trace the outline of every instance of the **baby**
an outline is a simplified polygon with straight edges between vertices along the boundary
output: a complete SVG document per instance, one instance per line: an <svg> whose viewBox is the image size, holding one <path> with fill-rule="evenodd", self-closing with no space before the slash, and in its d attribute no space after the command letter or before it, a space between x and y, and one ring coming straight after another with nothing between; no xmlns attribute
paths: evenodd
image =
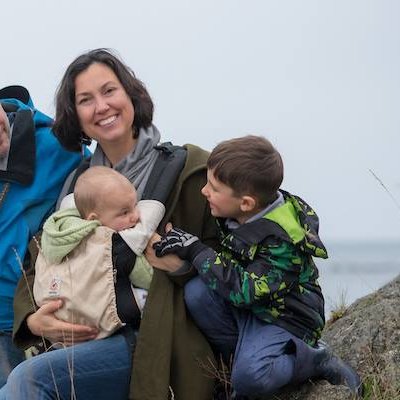
<svg viewBox="0 0 400 400"><path fill-rule="evenodd" d="M152 268L142 254L149 238L153 234L164 214L165 208L160 202L153 200L137 201L136 191L127 178L111 168L96 166L88 169L77 180L73 195L76 207L64 208L52 214L44 224L41 242L41 251L36 262L36 273L34 287L34 299L39 306L50 300L61 298L64 306L56 312L56 316L60 319L74 323L96 326L100 332L97 338L107 337L126 324L138 327L147 291L150 285L152 274Z"/></svg>

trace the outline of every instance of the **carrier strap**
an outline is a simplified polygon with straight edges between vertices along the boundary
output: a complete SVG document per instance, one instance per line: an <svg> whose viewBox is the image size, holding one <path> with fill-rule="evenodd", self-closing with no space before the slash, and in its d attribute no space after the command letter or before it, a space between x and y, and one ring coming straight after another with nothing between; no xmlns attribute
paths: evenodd
<svg viewBox="0 0 400 400"><path fill-rule="evenodd" d="M164 204L172 190L186 162L187 152L185 148L180 146L176 146L169 142L165 142L155 147L159 152L158 156L149 177L145 188L142 197L143 200L150 199L157 200ZM72 193L78 178L85 170L89 168L90 162L90 158L85 158L79 165L72 179L67 193Z"/></svg>

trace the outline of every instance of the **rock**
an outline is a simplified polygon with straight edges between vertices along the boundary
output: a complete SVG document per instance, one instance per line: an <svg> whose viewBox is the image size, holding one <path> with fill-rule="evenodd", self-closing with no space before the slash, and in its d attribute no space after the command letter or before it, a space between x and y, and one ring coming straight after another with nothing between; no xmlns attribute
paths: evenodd
<svg viewBox="0 0 400 400"><path fill-rule="evenodd" d="M358 300L348 308L343 317L332 323L328 323L324 331L322 339L329 344L336 354L351 365L360 375L369 395L367 399L387 399L396 400L400 399L400 274L398 277L377 291ZM306 383L292 390L287 390L274 398L281 400L343 400L352 398L345 386L334 386L324 381ZM370 392L374 382L380 382L381 390L388 390L384 397Z"/></svg>

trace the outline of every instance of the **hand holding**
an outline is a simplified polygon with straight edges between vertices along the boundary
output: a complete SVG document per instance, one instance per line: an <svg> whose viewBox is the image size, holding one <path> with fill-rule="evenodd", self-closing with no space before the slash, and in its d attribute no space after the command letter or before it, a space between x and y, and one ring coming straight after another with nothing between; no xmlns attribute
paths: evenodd
<svg viewBox="0 0 400 400"><path fill-rule="evenodd" d="M153 245L161 240L163 238L159 234L155 233L149 241L144 253L147 260L153 267L162 270L169 272L174 272L178 270L183 264L183 260L180 259L177 255L173 254L169 254L165 256L160 258L156 256L155 251Z"/></svg>
<svg viewBox="0 0 400 400"><path fill-rule="evenodd" d="M41 306L38 310L27 318L27 325L33 334L38 336L42 336L48 339L52 342L60 342L67 346L93 339L99 334L97 328L82 325L78 325L58 320L54 314L62 305L62 300L55 300Z"/></svg>
<svg viewBox="0 0 400 400"><path fill-rule="evenodd" d="M155 253L157 257L162 257L168 254L175 254L182 259L185 259L189 261L193 260L196 256L199 253L206 247L199 239L197 236L193 235L182 230L178 228L172 228L162 237L160 241L153 244L153 248L155 249Z"/></svg>

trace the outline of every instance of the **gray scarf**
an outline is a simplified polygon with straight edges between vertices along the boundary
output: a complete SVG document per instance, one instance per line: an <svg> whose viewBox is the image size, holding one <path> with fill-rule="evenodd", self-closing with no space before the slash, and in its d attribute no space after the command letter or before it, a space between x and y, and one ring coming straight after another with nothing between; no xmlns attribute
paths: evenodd
<svg viewBox="0 0 400 400"><path fill-rule="evenodd" d="M113 168L125 176L135 186L139 200L141 199L145 186L159 153L154 148L160 141L160 134L157 128L153 125L152 125L146 129L141 128L137 140L136 145L132 153L129 154L116 165ZM100 165L111 166L110 162L99 145L97 146L90 162L90 166Z"/></svg>

